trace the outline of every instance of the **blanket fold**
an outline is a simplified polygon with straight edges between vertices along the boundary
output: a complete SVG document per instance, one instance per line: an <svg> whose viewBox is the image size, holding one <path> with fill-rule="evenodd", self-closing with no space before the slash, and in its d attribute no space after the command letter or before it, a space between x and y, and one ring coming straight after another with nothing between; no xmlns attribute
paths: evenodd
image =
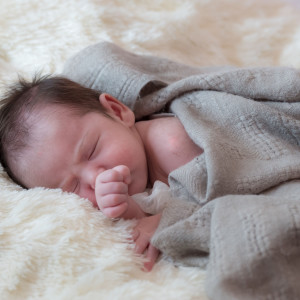
<svg viewBox="0 0 300 300"><path fill-rule="evenodd" d="M204 153L189 163L172 172L168 177L172 198L164 208L160 225L151 242L176 262L197 266L208 264L207 294L214 299L298 299L300 274L299 261L300 253L300 205L298 193L300 183L294 180L300 178L300 73L297 69L280 67L239 69L231 67L209 68L190 67L161 58L132 54L110 43L100 43L85 49L67 62L64 75L87 86L112 94L133 109L137 118L159 111L169 111L175 113L194 142L204 149ZM279 189L280 195L272 193L269 189ZM281 188L293 182L293 189ZM283 280L281 272L287 275L288 280Z"/></svg>
<svg viewBox="0 0 300 300"><path fill-rule="evenodd" d="M263 195L227 196L219 199L212 216L211 229L215 238L212 239L210 256L208 268L208 279L206 283L208 294L213 299L235 300L242 299L299 299L300 295L299 278L300 257L299 250L300 236L299 232L300 196L300 182L291 182L282 185L287 185L284 191L276 188L272 193Z"/></svg>

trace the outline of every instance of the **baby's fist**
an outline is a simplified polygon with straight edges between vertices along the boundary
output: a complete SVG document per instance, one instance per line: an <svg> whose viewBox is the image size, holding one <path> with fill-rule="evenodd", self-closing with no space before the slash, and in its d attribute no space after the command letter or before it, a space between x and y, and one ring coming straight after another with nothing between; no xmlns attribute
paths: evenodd
<svg viewBox="0 0 300 300"><path fill-rule="evenodd" d="M128 195L128 186L131 182L131 177L129 167L121 165L108 170L106 170L98 175L96 179L95 188L95 192L97 203L99 208L107 217L112 218L117 218L122 216L126 211L128 207L129 196Z"/></svg>

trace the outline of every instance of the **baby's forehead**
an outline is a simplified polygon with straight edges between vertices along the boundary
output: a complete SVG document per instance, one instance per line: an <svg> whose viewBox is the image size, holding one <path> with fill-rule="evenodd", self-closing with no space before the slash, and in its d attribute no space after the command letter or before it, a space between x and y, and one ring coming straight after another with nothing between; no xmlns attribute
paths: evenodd
<svg viewBox="0 0 300 300"><path fill-rule="evenodd" d="M22 147L19 148L17 157L11 163L15 174L25 186L29 186L30 180L28 172L29 169L33 177L35 171L39 170L44 161L51 158L55 150L60 152L59 147L62 143L65 143L75 145L79 139L77 134L75 134L80 128L81 121L76 122L76 119L81 120L81 117L75 114L72 108L57 104L44 105L38 106L26 111L22 111L22 115L19 121L20 125L18 130L21 138L19 140L24 142ZM63 156L68 155L68 152L64 151L62 153ZM70 128L75 128L75 132L70 130ZM47 153L50 154L48 158Z"/></svg>
<svg viewBox="0 0 300 300"><path fill-rule="evenodd" d="M93 111L86 113L64 105L56 104L50 104L38 108L29 116L28 121L29 130L31 137L31 143L34 143L42 145L43 143L51 138L55 144L56 140L52 138L57 136L57 139L65 139L69 140L71 138L69 135L75 136L85 128L87 127L94 128L98 126L91 114L97 114L97 121L99 118L108 118L101 113Z"/></svg>
<svg viewBox="0 0 300 300"><path fill-rule="evenodd" d="M75 134L76 132L81 130L80 122L76 122L76 118L81 119L68 109L58 106L45 107L37 111L28 118L28 146L22 154L32 163L35 164L34 161L43 157L43 153L48 153L51 149L52 153L55 149L58 151L60 145L65 144L75 145L79 139L79 135ZM64 152L64 156L68 154ZM55 148L52 151L51 148Z"/></svg>
<svg viewBox="0 0 300 300"><path fill-rule="evenodd" d="M65 107L61 105L52 104L50 105L46 105L38 107L29 113L27 117L26 116L26 121L28 128L29 133L33 138L32 142L37 139L40 141L45 137L52 133L54 133L58 131L63 132L63 127L67 122L71 122L75 121L78 116L74 113L72 109Z"/></svg>
<svg viewBox="0 0 300 300"><path fill-rule="evenodd" d="M44 104L36 106L34 109L29 112L28 113L28 119L29 123L35 123L39 124L43 122L56 121L60 119L73 119L78 118L79 115L73 108L66 105L56 104L51 104Z"/></svg>
<svg viewBox="0 0 300 300"><path fill-rule="evenodd" d="M33 114L48 116L49 115L57 115L62 113L65 114L69 115L70 114L74 114L75 116L74 110L70 105L54 103L41 103L43 104L38 104L32 112L33 112Z"/></svg>

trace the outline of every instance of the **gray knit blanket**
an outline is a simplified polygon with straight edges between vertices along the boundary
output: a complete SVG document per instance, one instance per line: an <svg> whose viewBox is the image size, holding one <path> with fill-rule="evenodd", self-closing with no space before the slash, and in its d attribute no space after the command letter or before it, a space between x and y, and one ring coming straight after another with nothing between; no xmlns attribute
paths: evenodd
<svg viewBox="0 0 300 300"><path fill-rule="evenodd" d="M82 50L65 64L63 75L86 86L111 94L133 109L137 119L156 112L173 112L180 120L192 140L204 149L204 153L170 174L169 182L171 198L164 202L161 222L152 240L153 244L176 263L207 268L206 293L212 299L229 300L238 299L300 299L300 109L300 70L281 67L259 68L207 67L195 68L161 58L130 53L110 43L100 43Z"/></svg>

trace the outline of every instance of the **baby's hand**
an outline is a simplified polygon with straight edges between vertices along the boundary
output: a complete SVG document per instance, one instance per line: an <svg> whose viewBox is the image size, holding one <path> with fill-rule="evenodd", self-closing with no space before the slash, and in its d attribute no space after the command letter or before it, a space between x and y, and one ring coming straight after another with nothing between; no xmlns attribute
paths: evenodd
<svg viewBox="0 0 300 300"><path fill-rule="evenodd" d="M128 186L131 182L131 175L128 166L120 165L112 169L106 170L97 176L95 186L95 190L96 200L99 208L107 217L112 218L117 218L122 216L126 211L128 207L129 203Z"/></svg>
<svg viewBox="0 0 300 300"><path fill-rule="evenodd" d="M139 254L144 254L147 260L144 264L144 269L147 271L151 271L160 253L158 249L154 247L151 243L151 239L157 228L159 224L161 217L161 213L156 215L148 216L140 219L134 229L132 233L132 237L135 244L135 252Z"/></svg>

